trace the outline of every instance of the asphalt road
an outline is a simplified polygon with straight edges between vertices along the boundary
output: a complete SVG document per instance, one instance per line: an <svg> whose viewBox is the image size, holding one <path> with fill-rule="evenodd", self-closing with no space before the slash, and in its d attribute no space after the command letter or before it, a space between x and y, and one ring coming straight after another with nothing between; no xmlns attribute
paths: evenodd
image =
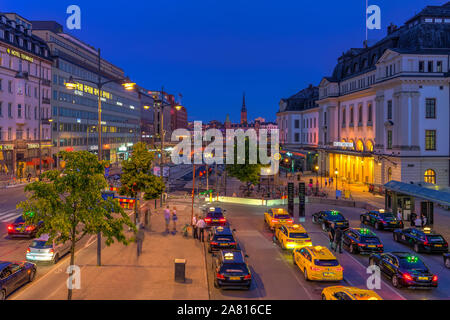
<svg viewBox="0 0 450 320"><path fill-rule="evenodd" d="M366 288L366 282L368 277L367 268L369 264L367 255L352 255L344 250L342 254L335 254L344 269L344 281L328 283L306 281L301 271L292 263L292 253L282 250L273 240L273 235L264 225L263 217L264 207L258 207L230 204L215 204L227 209L226 215L235 231L237 239L241 247L248 256L248 262L252 272L253 280L252 288L248 291L222 290L214 288L213 283L214 274L211 263L211 254L207 254L209 287L211 299L280 299L289 300L320 299L322 289L329 286L340 285L347 285ZM442 255L418 254L425 263L439 278L439 287L432 290L397 289L392 286L389 279L382 277L381 288L376 292L384 299L390 300L415 299L450 299L450 270L446 269L443 263ZM307 219L304 225L310 236L314 245L328 246L328 238L318 225L311 224L311 214L324 209L330 209L330 206L318 205L307 205ZM385 251L405 251L417 255L410 248L393 241L392 232L374 230L385 246ZM355 208L333 208L341 211L350 221L350 227L361 227L359 216L362 210Z"/></svg>
<svg viewBox="0 0 450 320"><path fill-rule="evenodd" d="M5 223L11 222L18 216L20 215L20 211L16 209L16 205L20 202L26 199L26 196L24 192L24 186L17 186L19 187L3 188L0 189L0 227L3 227ZM5 228L1 228L2 231Z"/></svg>

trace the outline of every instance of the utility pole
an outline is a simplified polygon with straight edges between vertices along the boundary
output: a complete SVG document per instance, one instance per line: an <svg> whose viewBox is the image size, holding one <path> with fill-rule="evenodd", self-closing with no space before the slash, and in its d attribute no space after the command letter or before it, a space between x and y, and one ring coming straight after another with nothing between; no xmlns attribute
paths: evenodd
<svg viewBox="0 0 450 320"><path fill-rule="evenodd" d="M192 223L194 215L194 204L195 188L195 173L196 167L194 162L193 167L193 177L192 194L192 204L191 219L191 223Z"/></svg>
<svg viewBox="0 0 450 320"><path fill-rule="evenodd" d="M101 91L102 87L101 78L101 55L100 48L98 48L98 124L97 128L98 134L98 161L101 162L102 160L102 137L101 116L101 107L102 109L101 102ZM101 266L101 246L102 238L100 230L97 234L97 266Z"/></svg>

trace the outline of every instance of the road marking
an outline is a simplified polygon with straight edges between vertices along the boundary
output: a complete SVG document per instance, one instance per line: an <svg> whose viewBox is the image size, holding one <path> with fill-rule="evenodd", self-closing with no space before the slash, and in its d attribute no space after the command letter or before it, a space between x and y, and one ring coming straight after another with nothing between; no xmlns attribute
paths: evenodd
<svg viewBox="0 0 450 320"><path fill-rule="evenodd" d="M11 222L15 220L15 218L16 218L22 215L21 213L17 212L17 210L16 209L12 209L4 212L0 212L0 222Z"/></svg>

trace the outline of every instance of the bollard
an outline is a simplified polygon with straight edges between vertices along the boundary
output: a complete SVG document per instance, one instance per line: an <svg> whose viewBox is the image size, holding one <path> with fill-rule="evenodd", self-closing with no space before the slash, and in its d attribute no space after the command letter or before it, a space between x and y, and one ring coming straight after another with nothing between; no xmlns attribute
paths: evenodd
<svg viewBox="0 0 450 320"><path fill-rule="evenodd" d="M185 282L185 271L186 259L175 259L175 281L178 282Z"/></svg>

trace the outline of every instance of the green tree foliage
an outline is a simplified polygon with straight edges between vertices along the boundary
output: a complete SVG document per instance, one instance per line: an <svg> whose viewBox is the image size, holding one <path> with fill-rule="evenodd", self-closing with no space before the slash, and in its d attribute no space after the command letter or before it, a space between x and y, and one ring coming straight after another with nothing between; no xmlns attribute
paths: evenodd
<svg viewBox="0 0 450 320"><path fill-rule="evenodd" d="M24 215L26 225L36 225L39 221L43 221L43 227L39 230L38 235L49 234L50 241L54 240L58 243L63 243L67 241L71 242L71 265L75 265L75 244L86 235L92 235L101 232L105 238L106 244L110 246L115 240L126 245L129 241L123 231L125 226L135 227L117 201L110 198L106 201L102 197L102 191L108 186L104 176L104 162L99 163L96 156L86 151L72 152L62 152L58 153L66 164L62 172L55 170L48 171L42 174L42 181L33 182L25 187L25 191L29 193L28 199L19 204L17 208L22 208L25 213L34 213ZM72 298L72 291L69 287L68 300Z"/></svg>
<svg viewBox="0 0 450 320"><path fill-rule="evenodd" d="M129 159L122 162L122 171L121 180L122 186L119 191L120 194L129 196L135 198L142 192L144 193L143 198L147 200L157 199L164 191L165 187L162 177L155 176L152 172L152 165L154 158L154 154L148 151L146 144L142 142L140 142L134 145L132 155ZM138 221L137 208L137 201L135 201L135 205L136 221Z"/></svg>
<svg viewBox="0 0 450 320"><path fill-rule="evenodd" d="M238 155L237 148L237 144L235 144L234 149L234 164L228 165L227 164L226 168L228 175L236 178L242 182L247 184L248 190L251 184L258 184L260 180L260 174L261 164L259 164L259 159L257 164L249 164L249 140L250 139L246 138L245 143L245 164L237 164Z"/></svg>

